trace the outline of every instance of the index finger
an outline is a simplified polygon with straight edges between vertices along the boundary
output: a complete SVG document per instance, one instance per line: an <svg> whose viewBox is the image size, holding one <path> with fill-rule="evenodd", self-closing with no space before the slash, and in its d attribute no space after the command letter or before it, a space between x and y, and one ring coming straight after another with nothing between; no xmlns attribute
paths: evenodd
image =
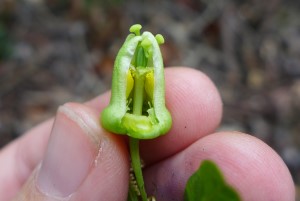
<svg viewBox="0 0 300 201"><path fill-rule="evenodd" d="M171 113L173 121L172 127L168 134L152 140L145 140L141 142L141 155L146 164L156 162L172 155L184 149L199 139L211 133L216 129L220 122L222 114L222 104L220 96L215 86L207 76L201 72L190 68L176 67L174 68L166 68L165 72L166 86L166 103L167 107ZM88 105L100 111L106 107L109 101L109 93L88 102Z"/></svg>

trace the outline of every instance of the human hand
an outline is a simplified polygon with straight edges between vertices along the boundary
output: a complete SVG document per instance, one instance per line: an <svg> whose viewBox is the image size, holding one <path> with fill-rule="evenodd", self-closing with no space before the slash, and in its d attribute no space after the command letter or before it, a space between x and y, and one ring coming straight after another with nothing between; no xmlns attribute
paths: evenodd
<svg viewBox="0 0 300 201"><path fill-rule="evenodd" d="M173 118L173 126L168 134L153 140L141 141L141 155L146 165L144 171L145 183L149 195L154 195L158 201L165 200L183 200L183 194L186 181L199 166L202 160L209 159L215 162L221 169L228 183L237 189L243 200L248 201L266 201L270 200L291 201L295 200L295 194L294 185L290 174L286 166L278 155L266 144L252 136L236 132L215 132L220 122L222 114L222 105L220 97L215 87L207 77L198 71L185 68L170 68L165 70L166 78L166 101ZM0 155L0 200L29 200L36 201L45 200L82 201L93 201L97 200L112 201L126 200L127 196L129 176L129 158L124 137L106 132L99 124L99 114L109 101L109 93L106 93L84 104L68 103L60 107L55 118L41 124L29 131L24 135L1 150Z"/></svg>

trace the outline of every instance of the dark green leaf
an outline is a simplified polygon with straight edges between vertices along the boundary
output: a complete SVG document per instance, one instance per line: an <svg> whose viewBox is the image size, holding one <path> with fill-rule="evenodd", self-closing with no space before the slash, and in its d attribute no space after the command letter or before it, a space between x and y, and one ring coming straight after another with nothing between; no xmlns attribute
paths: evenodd
<svg viewBox="0 0 300 201"><path fill-rule="evenodd" d="M189 179L187 183L184 195L184 200L187 201L239 201L241 200L238 194L233 187L229 186L224 179L223 175L219 169L216 164L208 160L202 162L200 167Z"/></svg>

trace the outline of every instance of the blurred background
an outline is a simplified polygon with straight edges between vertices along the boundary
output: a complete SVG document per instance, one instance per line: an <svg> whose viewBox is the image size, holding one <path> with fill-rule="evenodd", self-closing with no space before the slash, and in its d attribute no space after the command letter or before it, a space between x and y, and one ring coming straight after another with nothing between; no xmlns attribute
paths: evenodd
<svg viewBox="0 0 300 201"><path fill-rule="evenodd" d="M219 89L224 102L224 117L220 130L237 130L249 133L263 140L277 151L287 164L297 185L300 181L300 22L300 1L294 0L166 0L90 0L0 0L0 148L36 124L54 115L58 106L68 101L85 101L109 89L110 85L114 58L128 33L128 29L132 24L139 23L143 25L143 29L164 35L167 42L162 46L166 66L188 66L205 72L216 84Z"/></svg>

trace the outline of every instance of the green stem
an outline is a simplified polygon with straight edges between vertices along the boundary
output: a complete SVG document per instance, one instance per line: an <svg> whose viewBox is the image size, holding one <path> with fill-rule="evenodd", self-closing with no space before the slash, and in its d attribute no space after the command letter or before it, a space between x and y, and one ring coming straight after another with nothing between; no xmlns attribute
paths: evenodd
<svg viewBox="0 0 300 201"><path fill-rule="evenodd" d="M139 152L139 140L131 137L129 139L130 154L131 156L132 167L134 172L138 187L140 191L141 195L143 201L147 201L147 195L145 190L143 177ZM133 114L138 115L142 115L143 100L144 92L144 85L145 77L143 74L139 74L139 73L138 69L137 69L134 82L135 82L134 86L133 109Z"/></svg>
<svg viewBox="0 0 300 201"><path fill-rule="evenodd" d="M141 166L141 164L139 152L139 140L131 137L129 139L130 152L132 165L132 167L134 172L138 187L140 191L141 195L143 201L147 201L147 195L145 189L143 177Z"/></svg>
<svg viewBox="0 0 300 201"><path fill-rule="evenodd" d="M127 201L139 201L138 196L135 189L134 184L130 183L128 195Z"/></svg>
<svg viewBox="0 0 300 201"><path fill-rule="evenodd" d="M143 98L145 77L142 73L140 75L140 70L142 71L142 69L138 69L136 70L136 74L134 78L134 86L133 103L133 114L138 115L142 115L143 102Z"/></svg>

